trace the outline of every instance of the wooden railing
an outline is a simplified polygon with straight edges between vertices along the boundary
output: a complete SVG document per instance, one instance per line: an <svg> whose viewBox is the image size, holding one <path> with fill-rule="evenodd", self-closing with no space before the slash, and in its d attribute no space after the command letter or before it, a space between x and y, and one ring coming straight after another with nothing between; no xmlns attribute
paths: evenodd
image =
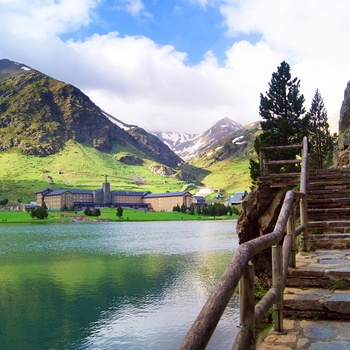
<svg viewBox="0 0 350 350"><path fill-rule="evenodd" d="M289 266L295 267L296 237L301 234L301 249L307 251L307 210L306 197L308 166L308 148L307 139L304 138L302 146L300 185L300 192L289 190L286 194L273 232L259 237L244 243L239 246L233 257L186 336L181 345L180 350L194 350L205 349L238 284L240 289L240 327L231 350L255 349L256 328L270 308L274 308L274 330L279 333L283 332L283 295ZM253 256L272 246L272 287L260 301L255 306L254 287L254 268L250 261ZM300 225L295 227L296 222L295 207L299 201L300 213ZM283 238L283 245L278 245Z"/></svg>
<svg viewBox="0 0 350 350"><path fill-rule="evenodd" d="M267 156L268 151L280 150L299 149L303 149L303 144L298 145L274 146L268 147L262 147L260 150L260 168L261 176L267 176L269 173L269 166L274 165L294 165L302 163L302 159L277 160L269 160Z"/></svg>

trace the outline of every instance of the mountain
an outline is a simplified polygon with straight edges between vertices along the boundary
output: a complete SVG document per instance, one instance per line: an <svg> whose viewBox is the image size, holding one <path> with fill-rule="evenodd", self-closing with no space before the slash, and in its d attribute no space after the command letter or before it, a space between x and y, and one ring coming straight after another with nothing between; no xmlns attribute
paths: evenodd
<svg viewBox="0 0 350 350"><path fill-rule="evenodd" d="M206 187L219 188L229 193L249 188L249 160L251 156L252 140L255 130L245 127L227 118L222 119L204 133L198 134L166 133L151 134L136 125L128 124L102 110L76 87L54 79L26 65L3 59L0 64L0 198L32 200L35 192L49 186L53 188L94 189L101 185L104 176L107 175L113 189L133 191L170 192Z"/></svg>
<svg viewBox="0 0 350 350"><path fill-rule="evenodd" d="M225 135L219 140L194 157L190 159L189 164L195 165L204 161L206 167L210 167L213 164L225 160L234 156L247 159L255 155L254 146L254 142L256 138L261 131L260 122L257 121L246 125L237 130Z"/></svg>
<svg viewBox="0 0 350 350"><path fill-rule="evenodd" d="M251 181L249 167L249 160L255 156L254 145L255 138L261 133L260 122L255 122L244 126L240 129L225 136L215 144L210 146L205 150L189 160L187 165L191 166L195 169L206 169L209 173L202 178L203 187L198 189L204 193L219 194L224 197L228 198L236 191L240 191L249 190L251 186Z"/></svg>
<svg viewBox="0 0 350 350"><path fill-rule="evenodd" d="M167 145L179 156L184 160L187 161L202 152L216 145L222 138L239 130L243 127L243 125L228 118L223 118L205 132L198 134L192 134L173 132L160 132L154 133L160 140Z"/></svg>
<svg viewBox="0 0 350 350"><path fill-rule="evenodd" d="M120 126L113 117L104 112L76 87L56 80L30 67L3 58L0 62L0 152L13 148L18 149L26 154L41 157L54 154L63 149L67 141L71 140L84 144L88 144L103 152L109 152L122 146L128 146L138 152L144 157L148 157L159 163L172 167L177 167L182 160L166 145L155 139L154 135L150 134L134 125L128 125L119 121ZM148 145L154 143L154 148ZM119 127L123 125L126 130Z"/></svg>

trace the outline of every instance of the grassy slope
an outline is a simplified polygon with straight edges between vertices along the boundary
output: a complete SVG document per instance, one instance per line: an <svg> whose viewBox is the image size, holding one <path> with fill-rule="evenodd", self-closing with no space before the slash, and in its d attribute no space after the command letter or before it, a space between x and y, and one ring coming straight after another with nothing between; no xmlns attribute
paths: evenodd
<svg viewBox="0 0 350 350"><path fill-rule="evenodd" d="M249 158L232 157L225 160L209 165L209 160L203 158L195 163L196 166L205 168L210 171L210 174L205 177L202 181L207 187L211 187L216 190L220 190L227 198L236 191L249 190L251 185L251 180L249 170Z"/></svg>
<svg viewBox="0 0 350 350"><path fill-rule="evenodd" d="M123 164L115 159L116 153L119 157L124 154L129 154L128 149L119 148L118 152L102 153L90 146L82 145L70 142L65 149L54 155L40 158L24 155L17 151L12 150L0 153L0 199L5 197L11 200L16 200L22 197L24 202L34 200L36 191L45 188L95 189L100 188L106 173L112 190L126 190L160 192L181 190L186 184L182 181L154 174L148 169L154 162L146 160L143 166L133 166Z"/></svg>
<svg viewBox="0 0 350 350"><path fill-rule="evenodd" d="M11 200L22 198L23 202L28 202L34 200L36 191L46 188L88 189L92 190L100 188L106 174L113 190L148 191L155 193L170 191L179 191L188 187L185 182L169 177L154 174L148 169L154 162L146 159L143 166L126 165L116 160L122 156L131 153L130 149L121 147L113 153L102 153L90 146L69 142L65 149L54 155L42 158L24 155L17 151L13 150L0 153L0 199L7 198ZM249 172L249 162L247 158L233 157L210 165L210 159L202 158L195 165L208 171L195 170L191 173L206 186L221 190L228 197L236 191L249 190L251 183ZM197 190L192 190L193 194Z"/></svg>

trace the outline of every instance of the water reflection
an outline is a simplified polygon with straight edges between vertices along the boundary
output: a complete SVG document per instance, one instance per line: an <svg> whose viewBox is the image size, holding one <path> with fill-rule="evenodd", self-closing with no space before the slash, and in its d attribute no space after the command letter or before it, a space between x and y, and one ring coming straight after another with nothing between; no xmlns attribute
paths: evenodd
<svg viewBox="0 0 350 350"><path fill-rule="evenodd" d="M133 223L50 225L6 225L0 228L0 349L177 349L212 288L230 260L237 243L231 222L199 223L195 222L175 223ZM237 319L237 301L234 297L213 340L220 340L220 347L216 341L214 349L228 348L236 331Z"/></svg>

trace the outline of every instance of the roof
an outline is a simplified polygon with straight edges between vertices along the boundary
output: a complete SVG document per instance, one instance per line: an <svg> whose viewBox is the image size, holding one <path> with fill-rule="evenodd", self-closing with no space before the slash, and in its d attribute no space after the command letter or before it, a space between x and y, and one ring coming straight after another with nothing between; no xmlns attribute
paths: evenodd
<svg viewBox="0 0 350 350"><path fill-rule="evenodd" d="M57 189L59 190L53 190L49 193L45 195L47 196L51 196L60 195L66 192L71 192L68 190L63 190Z"/></svg>
<svg viewBox="0 0 350 350"><path fill-rule="evenodd" d="M141 197L145 195L146 194L148 193L146 192L140 192L124 191L113 191L114 196L115 195L132 196L141 196Z"/></svg>
<svg viewBox="0 0 350 350"><path fill-rule="evenodd" d="M71 192L73 194L91 194L94 192L91 190L69 190L69 192Z"/></svg>
<svg viewBox="0 0 350 350"><path fill-rule="evenodd" d="M35 193L35 194L40 193L46 192L49 191L53 191L51 189L47 188L40 190L36 192Z"/></svg>
<svg viewBox="0 0 350 350"><path fill-rule="evenodd" d="M247 196L247 191L238 191L236 192L229 198L229 202L232 203L241 203L243 199L245 196L246 194Z"/></svg>
<svg viewBox="0 0 350 350"><path fill-rule="evenodd" d="M193 195L189 192L187 191L183 191L181 192L168 192L164 193L150 194L145 195L144 198L149 198L166 197L178 197L183 196L187 194L191 196Z"/></svg>

